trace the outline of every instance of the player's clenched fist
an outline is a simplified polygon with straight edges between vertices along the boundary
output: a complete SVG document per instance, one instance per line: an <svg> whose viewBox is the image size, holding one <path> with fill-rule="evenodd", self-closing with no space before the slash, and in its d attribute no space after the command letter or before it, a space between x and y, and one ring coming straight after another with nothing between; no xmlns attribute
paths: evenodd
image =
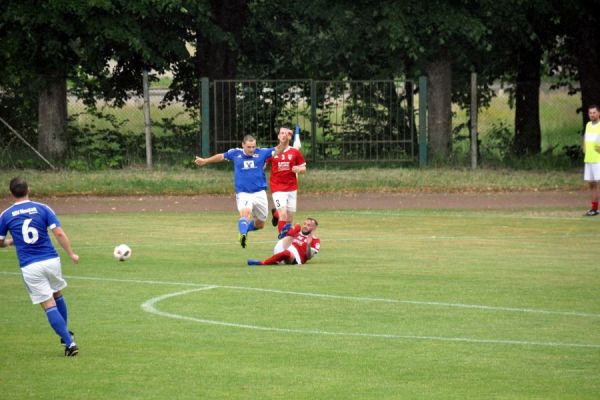
<svg viewBox="0 0 600 400"><path fill-rule="evenodd" d="M199 166L204 166L206 164L206 160L197 156L196 155L194 163Z"/></svg>

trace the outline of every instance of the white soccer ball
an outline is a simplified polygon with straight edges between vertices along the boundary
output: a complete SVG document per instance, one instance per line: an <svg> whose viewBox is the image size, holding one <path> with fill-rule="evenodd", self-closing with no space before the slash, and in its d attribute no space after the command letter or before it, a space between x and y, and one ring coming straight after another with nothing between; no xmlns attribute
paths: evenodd
<svg viewBox="0 0 600 400"><path fill-rule="evenodd" d="M120 261L124 261L130 258L132 252L129 246L125 244L121 244L117 246L116 246L113 253L115 258Z"/></svg>

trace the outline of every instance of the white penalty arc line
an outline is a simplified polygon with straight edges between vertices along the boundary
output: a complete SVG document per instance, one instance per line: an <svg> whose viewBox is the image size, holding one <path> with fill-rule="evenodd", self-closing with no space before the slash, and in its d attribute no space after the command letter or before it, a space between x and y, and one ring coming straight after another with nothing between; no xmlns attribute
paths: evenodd
<svg viewBox="0 0 600 400"><path fill-rule="evenodd" d="M76 276L64 276L71 279L124 283L134 283L154 285L162 285L185 286L194 288L153 298L145 302L141 306L143 310L156 315L177 319L207 324L266 331L286 333L313 334L336 336L343 336L422 340L433 340L437 341L518 345L591 348L600 348L600 344L587 344L509 340L427 336L337 332L309 329L304 330L284 328L267 327L203 319L164 312L156 309L155 304L169 298L199 291L221 288L227 289L265 292L292 295L358 301L397 303L420 305L427 305L498 311L549 314L571 316L600 318L600 314L576 312L567 312L535 309L500 307L451 303L418 301L332 295L304 292L299 292L238 286L202 284L198 283L159 281ZM16 272L0 271L0 275L21 275Z"/></svg>
<svg viewBox="0 0 600 400"><path fill-rule="evenodd" d="M160 311L156 308L156 304L166 299L195 292L216 289L225 287L213 285L200 288L171 293L152 298L143 303L140 307L147 312L159 316L175 319L212 325L271 332L334 336L359 337L395 339L420 340L452 342L458 342L478 344L492 344L534 346L565 347L590 348L600 348L600 344L587 344L555 342L524 341L516 340L486 339L482 339L462 337L450 337L384 334L352 332L336 332L313 329L298 329L270 327L213 320L198 318Z"/></svg>
<svg viewBox="0 0 600 400"><path fill-rule="evenodd" d="M155 285L161 285L184 286L203 289L202 288L209 287L272 293L301 296L345 300L352 301L381 302L399 304L405 304L468 309L490 311L512 312L538 314L570 316L575 317L600 318L600 314L574 311L560 311L539 309L495 306L431 301L403 300L380 298L337 295L324 294L320 293L302 292L240 286L224 285L203 283L181 282L151 280L129 279L112 278L77 276L64 276L65 278L72 279L124 283L133 283ZM20 275L18 272L12 272L0 271L0 275Z"/></svg>

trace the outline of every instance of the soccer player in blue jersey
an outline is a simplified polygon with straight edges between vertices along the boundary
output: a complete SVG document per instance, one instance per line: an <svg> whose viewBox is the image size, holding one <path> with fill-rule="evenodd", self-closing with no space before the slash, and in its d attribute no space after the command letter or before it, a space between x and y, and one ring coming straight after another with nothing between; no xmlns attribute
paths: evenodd
<svg viewBox="0 0 600 400"><path fill-rule="evenodd" d="M72 250L70 242L53 210L45 204L31 201L28 196L28 184L21 178L17 177L10 181L10 190L15 199L15 203L0 214L0 247L15 246L23 280L33 304L40 304L45 311L49 323L61 339L61 343L65 346L65 356L76 356L80 350L73 340L73 333L68 330L67 323L67 306L61 291L68 285L62 277L60 259L49 237L48 228L52 231L58 241L74 263L79 262L79 256ZM9 231L12 239L6 237Z"/></svg>
<svg viewBox="0 0 600 400"><path fill-rule="evenodd" d="M219 153L207 158L195 157L195 164L199 166L225 161L231 161L234 166L234 183L237 206L240 216L238 223L239 234L238 238L242 248L246 248L248 232L263 228L267 217L268 207L268 201L266 191L267 185L264 169L266 161L271 158L276 148L257 148L256 140L251 134L243 137L242 148L233 148L224 153Z"/></svg>

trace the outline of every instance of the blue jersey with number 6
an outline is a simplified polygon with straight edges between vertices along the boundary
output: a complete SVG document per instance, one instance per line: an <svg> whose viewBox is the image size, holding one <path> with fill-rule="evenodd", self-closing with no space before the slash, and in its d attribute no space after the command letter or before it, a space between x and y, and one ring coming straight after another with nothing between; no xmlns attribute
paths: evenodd
<svg viewBox="0 0 600 400"><path fill-rule="evenodd" d="M53 229L60 226L60 222L52 209L45 204L27 200L25 201L16 203L4 211L0 216L0 239L4 239L9 230L14 241L20 266L22 268L32 263L59 257L49 237L48 229Z"/></svg>
<svg viewBox="0 0 600 400"><path fill-rule="evenodd" d="M273 148L257 148L252 156L247 156L241 148L235 148L227 151L224 155L225 159L234 163L234 185L236 193L244 192L247 193L254 193L262 190L266 190L267 186L264 168L266 160L272 157Z"/></svg>

